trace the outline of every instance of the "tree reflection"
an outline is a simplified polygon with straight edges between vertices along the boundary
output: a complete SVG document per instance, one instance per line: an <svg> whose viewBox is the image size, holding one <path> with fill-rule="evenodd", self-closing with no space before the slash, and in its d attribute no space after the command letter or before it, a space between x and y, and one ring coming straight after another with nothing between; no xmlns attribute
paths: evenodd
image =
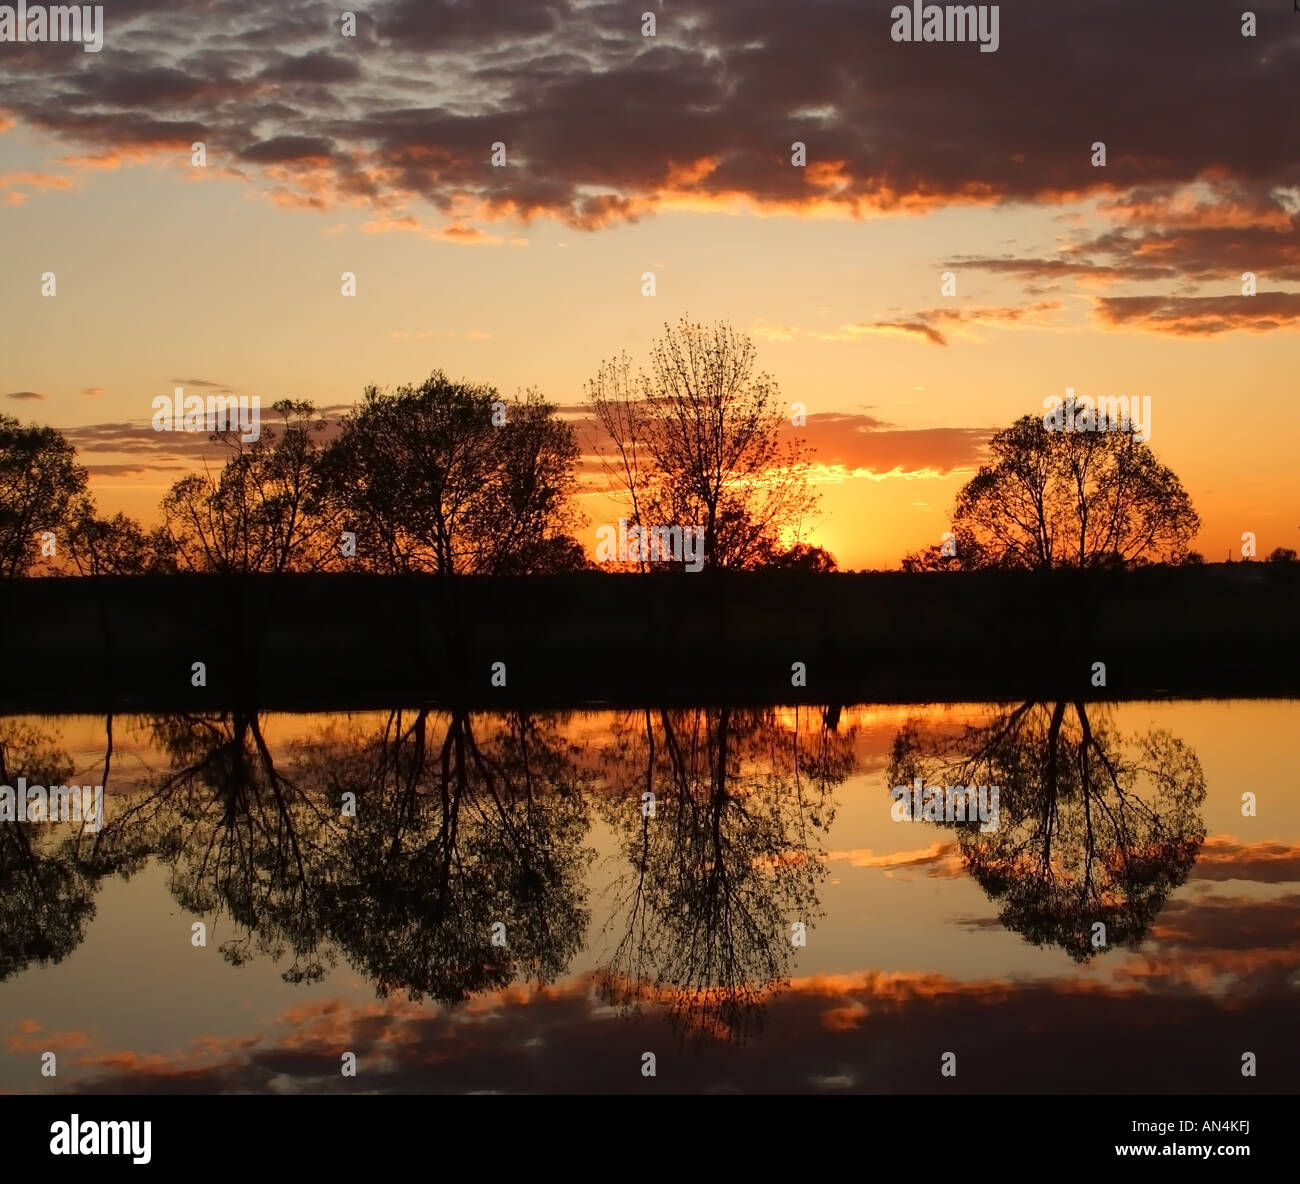
<svg viewBox="0 0 1300 1184"><path fill-rule="evenodd" d="M998 785L1000 822L996 831L984 834L977 824L947 823L955 830L964 865L999 908L1002 923L1036 945L1055 944L1082 963L1108 947L1140 945L1171 892L1184 882L1207 832L1199 814L1207 789L1198 759L1182 741L1159 729L1127 740L1114 731L1107 708L1062 701L1052 703L1028 702L998 712L989 722L954 735L908 723L896 737L888 785L909 785L918 775L925 784ZM1105 945L1100 945L1096 922L1104 924Z"/></svg>
<svg viewBox="0 0 1300 1184"><path fill-rule="evenodd" d="M58 964L80 944L95 910L96 875L79 860L77 836L68 837L68 824L16 821L0 822L0 982L31 965ZM71 781L71 763L46 734L11 720L0 725L0 783L18 789L18 777L25 777L29 785L61 785Z"/></svg>
<svg viewBox="0 0 1300 1184"><path fill-rule="evenodd" d="M221 953L236 966L258 955L293 958L283 977L288 981L317 981L333 959L323 940L321 883L328 875L329 852L338 822L302 783L280 770L263 733L257 712L237 711L209 714L155 717L148 726L155 744L169 756L173 768L148 792L110 820L99 838L98 851L158 856L171 867L170 888L179 905L196 915L218 918L228 914L239 934L222 942Z"/></svg>
<svg viewBox="0 0 1300 1184"><path fill-rule="evenodd" d="M818 910L817 887L826 872L816 835L831 824L834 808L830 790L852 770L852 731L837 733L825 718L778 709L719 708L638 713L617 721L604 756L610 790L603 812L618 836L627 869L614 882L612 918L606 928L618 936L599 978L606 1001L630 1010L651 999L663 1004L680 1030L742 1039L761 1026L764 995L786 979L793 954L792 922L812 926Z"/></svg>
<svg viewBox="0 0 1300 1184"><path fill-rule="evenodd" d="M504 717L393 711L379 733L329 731L295 746L287 761L276 762L256 712L161 717L151 723L154 740L170 757L174 770L111 822L102 835L102 851L158 856L170 865L172 895L195 915L230 916L240 933L220 946L225 957L236 966L257 955L292 958L286 981L317 981L340 954L371 979L381 996L396 991L450 1003L524 978L547 984L564 971L586 932L583 877L590 854L581 846L588 826L579 777L555 723L520 714Z"/></svg>
<svg viewBox="0 0 1300 1184"><path fill-rule="evenodd" d="M333 855L339 865L328 890L327 923L335 940L382 995L395 990L448 1003L522 979L542 984L556 980L580 946L588 923L583 876L592 854L582 845L589 827L580 776L553 719L541 720L519 713L503 717L472 717L467 711L442 715L420 710L407 724L401 712L393 712L383 733L355 750L351 761L331 763L322 781L333 801L350 792L356 794L356 818L349 818Z"/></svg>

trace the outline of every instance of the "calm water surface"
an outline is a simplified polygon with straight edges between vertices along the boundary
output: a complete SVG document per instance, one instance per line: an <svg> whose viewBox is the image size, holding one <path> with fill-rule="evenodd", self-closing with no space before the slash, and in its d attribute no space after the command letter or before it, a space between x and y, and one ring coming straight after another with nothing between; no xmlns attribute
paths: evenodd
<svg viewBox="0 0 1300 1184"><path fill-rule="evenodd" d="M1265 701L1082 705L1060 702L830 710L786 707L519 715L420 713L123 717L104 717L29 717L0 720L4 782L106 784L106 825L95 835L74 824L0 823L0 1091L168 1091L1032 1091L1295 1092L1300 1084L1300 812L1297 703ZM998 786L998 825L896 820L890 788L921 783ZM57 1077L41 1076L41 1053L56 1053ZM1258 1077L1240 1076L1246 1051L1257 1054ZM339 1073L345 1052L357 1056L356 1078ZM939 1074L947 1052L956 1054L956 1078Z"/></svg>

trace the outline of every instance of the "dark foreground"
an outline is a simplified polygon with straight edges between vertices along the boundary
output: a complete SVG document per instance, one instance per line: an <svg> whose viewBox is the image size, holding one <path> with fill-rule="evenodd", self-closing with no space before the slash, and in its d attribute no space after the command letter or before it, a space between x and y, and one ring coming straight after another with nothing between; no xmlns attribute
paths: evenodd
<svg viewBox="0 0 1300 1184"><path fill-rule="evenodd" d="M362 707L405 702L484 708L732 702L905 702L1065 695L1085 699L1281 695L1300 694L1300 628L1295 610L1300 574L1297 565L1240 564L1116 573L832 574L579 575L518 579L345 576L195 576L18 580L0 586L0 645L5 671L0 710L186 709L248 702L283 709ZM206 686L193 686L195 662L204 662ZM1104 686L1093 665L1105 664Z"/></svg>

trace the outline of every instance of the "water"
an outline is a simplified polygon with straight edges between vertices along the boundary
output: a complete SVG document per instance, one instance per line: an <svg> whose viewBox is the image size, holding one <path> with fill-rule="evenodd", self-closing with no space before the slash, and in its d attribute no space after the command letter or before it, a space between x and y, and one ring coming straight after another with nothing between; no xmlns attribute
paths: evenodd
<svg viewBox="0 0 1300 1184"><path fill-rule="evenodd" d="M1080 706L1067 702L917 707L710 709L521 715L391 713L113 717L107 779L104 717L29 717L0 720L5 781L106 784L107 822L97 835L70 824L0 823L0 1090L21 1092L434 1091L1294 1092L1300 1082L1300 825L1293 701L1203 701ZM998 785L997 826L896 820L891 787L921 783ZM57 1077L41 1076L44 1052L56 1054ZM1240 1074L1246 1052L1257 1056L1257 1078ZM356 1079L340 1073L347 1053L356 1055Z"/></svg>

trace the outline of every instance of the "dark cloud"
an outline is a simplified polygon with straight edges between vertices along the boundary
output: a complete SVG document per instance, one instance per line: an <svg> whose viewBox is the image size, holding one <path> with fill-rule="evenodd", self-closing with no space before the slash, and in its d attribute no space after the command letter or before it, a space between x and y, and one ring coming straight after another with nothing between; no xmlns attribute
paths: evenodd
<svg viewBox="0 0 1300 1184"><path fill-rule="evenodd" d="M1128 973L1122 986L1074 978L964 981L937 974L864 972L800 979L767 996L761 1045L727 1042L683 1044L657 1006L632 1024L599 1005L590 976L539 992L510 991L476 1000L466 1009L419 1007L398 1001L356 1006L335 998L293 1008L257 1037L205 1036L191 1052L156 1057L99 1049L67 1032L76 1093L334 1092L352 1087L338 1072L340 1052L353 1051L369 1090L386 1093L513 1091L532 1093L933 1093L938 1086L938 1050L959 1049L960 1075L944 1083L946 1092L1221 1094L1295 1091L1300 1085L1300 1030L1283 976L1300 964L1296 951L1274 961L1274 971L1244 989L1231 970L1246 971L1252 950L1189 952L1181 949L1134 956L1114 967ZM1174 963L1225 972L1233 989L1225 994L1193 989ZM1255 1080L1240 1077L1240 1049L1267 1048L1271 1072ZM640 1076L641 1053L657 1049L657 1077ZM49 1048L52 1033L25 1037L21 1047Z"/></svg>
<svg viewBox="0 0 1300 1184"><path fill-rule="evenodd" d="M353 59L337 56L326 51L317 51L297 57L287 57L264 70L261 77L267 81L309 83L334 83L356 80L361 76L360 65Z"/></svg>
<svg viewBox="0 0 1300 1184"><path fill-rule="evenodd" d="M1121 223L1107 232L1064 247L1056 257L958 257L946 266L1005 274L1032 281L1068 278L1100 283L1180 280L1196 284L1227 280L1237 289L1245 272L1275 280L1300 281L1300 194L1287 190L1269 191L1257 186L1221 179L1201 182L1175 194L1141 189L1102 204L1102 211Z"/></svg>
<svg viewBox="0 0 1300 1184"><path fill-rule="evenodd" d="M239 153L240 158L247 161L266 164L307 160L327 160L334 154L334 145L328 140L316 137L282 136L249 146Z"/></svg>
<svg viewBox="0 0 1300 1184"><path fill-rule="evenodd" d="M909 321L891 321L885 320L872 322L870 327L880 330L891 330L905 334L911 334L937 345L947 345L946 338L935 328L921 319Z"/></svg>
<svg viewBox="0 0 1300 1184"><path fill-rule="evenodd" d="M574 5L560 0L532 0L524 4L516 0L399 0L383 10L379 18L380 36L385 44L439 50L454 47L483 51L541 37L559 31L562 21L574 18Z"/></svg>
<svg viewBox="0 0 1300 1184"><path fill-rule="evenodd" d="M1153 935L1166 954L1174 955L1184 951L1192 960L1208 951L1254 951L1264 954L1282 952L1293 969L1300 966L1300 892L1281 896L1256 899L1217 895L1194 899L1184 897L1171 901L1161 913L1153 929Z"/></svg>
<svg viewBox="0 0 1300 1184"><path fill-rule="evenodd" d="M43 400L47 397L41 393L33 391L18 391L5 394L5 397L13 400Z"/></svg>
<svg viewBox="0 0 1300 1184"><path fill-rule="evenodd" d="M210 443L205 432L155 432L149 424L108 423L61 429L61 434L76 450L83 463L105 457L126 458L130 459L87 463L88 470L101 475L151 470L170 471L180 468L193 469L204 461L221 464L227 452L221 445Z"/></svg>
<svg viewBox="0 0 1300 1184"><path fill-rule="evenodd" d="M1111 325L1149 330L1181 336L1200 337L1240 330L1264 332L1295 325L1300 319L1300 293L1260 292L1253 296L1124 296L1099 298L1096 303L1102 320Z"/></svg>
<svg viewBox="0 0 1300 1184"><path fill-rule="evenodd" d="M1108 280L1146 280L1165 279L1177 275L1173 268L1163 266L1137 265L1126 267L1094 263L1074 258L1000 258L960 257L944 265L955 270L964 268L1006 274L1026 279L1077 278Z"/></svg>
<svg viewBox="0 0 1300 1184"><path fill-rule="evenodd" d="M170 104L183 104L202 99L218 99L238 94L241 88L227 82L216 83L190 72L169 67L155 66L136 70L111 67L84 79L87 85L77 97L83 100L127 108L147 106L154 107Z"/></svg>
<svg viewBox="0 0 1300 1184"><path fill-rule="evenodd" d="M793 209L832 208L851 215L925 209L948 203L1065 202L1090 194L1114 199L1117 219L1141 212L1134 194L1149 204L1204 178L1226 178L1263 195L1300 183L1300 113L1293 99L1300 40L1292 23L1261 14L1259 37L1241 38L1238 18L1213 0L1189 0L1176 10L1118 0L1080 0L1068 6L1003 0L998 52L985 54L972 44L894 43L889 0L741 0L656 9L657 37L642 37L640 9L612 0L389 0L358 14L358 37L340 38L338 9L318 0L289 0L273 7L242 0L215 5L110 5L105 16L108 57L37 46L7 57L0 106L37 128L95 154L174 149L201 138L215 154L270 168L281 202L319 209L359 196L388 213L471 206L479 217L554 218L589 229L645 217L675 195ZM1094 249L1117 251L1121 263L1079 260L1078 272L1143 267L1148 279L1237 265L1253 248L1294 268L1296 257L1275 228L1244 236L1240 248L1208 224L1162 240L1141 234ZM500 139L511 149L508 168L489 166L490 145ZM807 143L807 168L789 164L794 139ZM1091 166L1091 144L1107 143L1108 165Z"/></svg>
<svg viewBox="0 0 1300 1184"><path fill-rule="evenodd" d="M112 477L130 475L145 475L151 473L183 473L191 471L188 465L158 462L152 463L127 463L92 464L84 466L87 473L92 477L99 476Z"/></svg>
<svg viewBox="0 0 1300 1184"><path fill-rule="evenodd" d="M1272 841L1244 844L1228 836L1216 836L1206 839L1190 874L1192 878L1216 881L1245 880L1263 883L1300 883L1300 847Z"/></svg>

